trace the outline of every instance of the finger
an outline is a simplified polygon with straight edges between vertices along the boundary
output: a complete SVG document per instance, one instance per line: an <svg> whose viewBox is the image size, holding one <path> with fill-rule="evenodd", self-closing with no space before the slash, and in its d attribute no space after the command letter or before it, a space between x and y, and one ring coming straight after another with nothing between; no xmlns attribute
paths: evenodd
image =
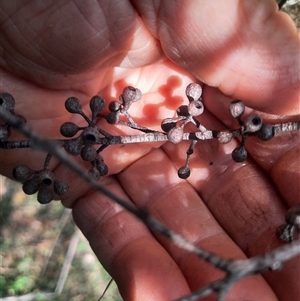
<svg viewBox="0 0 300 301"><path fill-rule="evenodd" d="M160 244L155 240L150 232L141 222L103 195L96 192L90 192L77 199L73 207L73 215L76 223L82 231L89 241L93 250L106 270L109 272L116 282L124 300L163 300L172 300L182 296L190 291L185 279L177 265ZM103 184L109 189L123 199L128 200L128 198L116 180L110 177L105 180Z"/></svg>
<svg viewBox="0 0 300 301"><path fill-rule="evenodd" d="M84 4L79 1L65 0L58 3L42 3L38 1L28 1L24 3L17 1L5 1L1 7L2 11L1 20L1 36L3 55L2 66L11 72L47 88L66 89L77 86L78 90L82 90L82 81L92 81L102 78L102 82L112 77L110 66L120 66L125 68L140 67L157 61L162 55L161 48L145 27L141 19L129 1L95 1Z"/></svg>
<svg viewBox="0 0 300 301"><path fill-rule="evenodd" d="M188 179L189 183L198 191L203 200L218 222L239 247L250 257L266 253L282 244L275 236L277 226L284 223L284 218L287 208L275 185L268 176L251 158L243 163L235 163L230 156L237 144L233 141L223 146L216 141L200 141L194 150L193 158L191 160L191 175ZM287 263L281 272L272 274L268 273L264 274L266 279L280 298L284 299L287 290L293 299L300 294L299 287L296 282L297 268L299 271L299 256ZM184 148L183 143L180 148L167 143L163 147L177 169L184 165L185 153L189 144ZM207 113L201 120L206 127L217 129L222 126Z"/></svg>
<svg viewBox="0 0 300 301"><path fill-rule="evenodd" d="M300 203L300 173L299 169L300 163L300 151L299 138L298 141L298 146L296 146L281 157L272 168L271 172L271 176L274 182L277 186L282 196L286 199L289 206L292 207Z"/></svg>
<svg viewBox="0 0 300 301"><path fill-rule="evenodd" d="M148 1L134 1L149 28L154 35L159 38L164 51L171 59L210 86L218 87L223 93L239 99L243 99L248 106L271 113L284 114L295 114L299 109L299 97L300 87L299 80L300 44L299 35L295 26L291 20L286 14L279 12L275 1L241 1L233 0L224 2L216 1L199 1L195 0L186 2L183 6L181 1L172 1L172 3L161 1L152 2ZM174 24L181 24L175 27Z"/></svg>
<svg viewBox="0 0 300 301"><path fill-rule="evenodd" d="M268 141L263 141L255 137L247 138L246 147L248 152L255 161L265 170L270 173L272 179L289 206L293 206L299 204L300 196L300 172L299 168L300 164L299 145L300 139L300 135L299 131L285 133ZM205 107L219 119L228 128L239 128L238 122L230 114L228 108L232 99L223 94L216 89L208 87L205 87L204 92ZM285 122L295 121L300 117L296 116L289 116L283 117L275 115L271 115L251 110L250 108L247 108L242 120L251 114L260 114L264 122L274 124Z"/></svg>
<svg viewBox="0 0 300 301"><path fill-rule="evenodd" d="M146 156L137 161L117 176L121 184L124 188L126 192L138 207L145 208L157 219L171 229L179 233L193 243L221 256L227 258L244 258L244 255L231 239L222 229L216 221L190 184L178 178L172 163L161 150L156 150L151 152ZM192 290L197 289L214 281L224 275L224 274L214 268L207 263L191 254L181 250L171 242L157 235L158 240L167 250L177 263L185 276ZM276 300L272 292L260 276L257 276L243 281L239 284L235 286L230 295L233 300L242 300L246 298L254 300L263 295L266 300ZM252 288L249 293L250 286Z"/></svg>

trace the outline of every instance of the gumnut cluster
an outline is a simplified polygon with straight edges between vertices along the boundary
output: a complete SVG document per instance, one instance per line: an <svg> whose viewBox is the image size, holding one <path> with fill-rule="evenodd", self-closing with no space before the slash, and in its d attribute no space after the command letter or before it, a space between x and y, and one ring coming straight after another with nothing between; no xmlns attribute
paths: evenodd
<svg viewBox="0 0 300 301"><path fill-rule="evenodd" d="M15 104L15 100L11 94L7 93L1 93L0 96L0 108L4 108L3 109L8 111L11 114L19 118L20 122L25 123L26 123L26 119L23 116L15 114L14 109ZM5 141L9 138L10 134L10 130L11 126L8 122L3 122L5 123L0 124L0 141Z"/></svg>
<svg viewBox="0 0 300 301"><path fill-rule="evenodd" d="M52 201L54 197L54 193L60 196L68 191L68 185L65 183L56 179L52 172L48 168L44 168L43 170L36 171L24 165L21 165L13 169L13 175L16 180L23 182L23 187L22 185L23 190L26 194L31 195L37 193L37 197L38 201L42 204L46 204Z"/></svg>
<svg viewBox="0 0 300 301"><path fill-rule="evenodd" d="M262 119L260 115L256 114L250 115L244 120L241 118L245 110L245 106L243 102L236 100L237 101L232 101L229 107L229 111L232 116L238 120L240 127L241 125L240 132L241 139L240 146L234 149L232 153L232 157L234 161L238 162L242 162L246 160L247 156L247 151L245 147L246 141L249 136L255 136L264 141L271 140L274 136L274 127L269 124L264 124ZM218 143L229 143L234 136L234 132L230 131L220 131L217 135Z"/></svg>
<svg viewBox="0 0 300 301"><path fill-rule="evenodd" d="M94 178L98 179L108 173L108 169L103 159L98 153L103 150L105 146L102 146L96 149L96 145L100 144L99 140L101 135L109 139L112 136L96 126L97 118L98 114L103 110L105 103L103 99L98 96L93 96L90 101L90 108L92 113L92 117L90 120L82 110L82 106L77 98L73 97L68 98L65 103L65 107L67 111L73 114L79 114L85 119L88 124L86 127L78 127L74 122L67 122L63 124L60 129L61 134L65 137L70 138L74 137L79 132L81 132L79 136L75 138L64 141L63 146L66 152L74 156L80 155L83 160L86 161L91 162L92 168L88 171Z"/></svg>
<svg viewBox="0 0 300 301"><path fill-rule="evenodd" d="M138 89L131 86L126 86L121 94L118 101L112 101L109 105L109 110L110 112L106 117L107 122L111 124L115 124L120 121L120 115L124 115L130 120L132 119L128 113L128 110L133 103L141 99L142 95L141 91Z"/></svg>
<svg viewBox="0 0 300 301"><path fill-rule="evenodd" d="M288 210L285 217L286 224L280 225L277 229L276 233L278 238L282 241L287 242L292 242L295 238L295 236L300 234L300 205L296 205Z"/></svg>
<svg viewBox="0 0 300 301"><path fill-rule="evenodd" d="M184 136L184 131L185 127L189 124L193 124L199 131L203 133L208 132L206 128L195 118L201 115L204 111L204 106L202 100L202 88L200 84L194 83L190 83L186 88L185 93L189 101L188 105L181 105L176 111L177 117L173 118L167 118L162 121L161 126L162 130L167 133L168 140L174 144L178 144L183 140ZM197 139L193 139L187 152L187 157L185 165L178 169L178 176L183 179L187 179L190 175L190 169L189 165L190 157L193 153L193 149L198 141Z"/></svg>
<svg viewBox="0 0 300 301"><path fill-rule="evenodd" d="M202 87L196 83L192 83L187 86L187 87L185 92L190 104L180 106L176 111L178 117L172 118L167 118L162 121L161 126L162 130L167 133L168 140L173 143L176 144L180 143L183 139L183 135L185 126L189 123L194 124L199 129L200 124L195 117L199 116L203 113L204 109L204 105L203 105L201 97L202 93Z"/></svg>

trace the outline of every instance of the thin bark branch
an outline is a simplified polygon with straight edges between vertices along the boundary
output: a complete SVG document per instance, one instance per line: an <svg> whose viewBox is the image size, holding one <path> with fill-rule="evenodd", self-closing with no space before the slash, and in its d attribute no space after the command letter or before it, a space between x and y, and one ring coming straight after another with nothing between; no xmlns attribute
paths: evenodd
<svg viewBox="0 0 300 301"><path fill-rule="evenodd" d="M231 286L242 278L262 272L269 268L274 268L278 263L282 263L300 253L300 239L261 256L258 256L245 260L223 259L193 244L177 233L165 226L149 215L147 211L143 209L138 209L119 197L115 195L108 189L96 180L83 168L72 159L62 148L63 140L47 140L33 133L31 129L18 118L11 114L6 110L0 107L0 117L7 121L9 124L17 129L29 139L27 143L23 142L19 145L27 145L34 149L42 150L48 153L48 159L52 156L56 157L78 176L96 190L105 195L142 221L150 228L158 232L171 240L177 246L197 256L210 263L214 266L226 272L226 276L220 280L212 283L182 298L177 301L189 301L198 299L213 293L217 293L219 301L224 300ZM158 141L157 139L166 139L167 135L160 133L147 133L142 135L142 140L137 141L137 136L126 136L135 138L130 138L129 143L138 142ZM206 131L194 133L193 137L195 136L199 139L211 139L217 136L213 132L205 130ZM282 126L276 125L282 130L277 132L281 134L283 128L289 128L289 130L299 129L299 121L297 124ZM187 133L184 140L190 140L191 134ZM233 133L238 133L235 129ZM106 140L112 138L102 138Z"/></svg>

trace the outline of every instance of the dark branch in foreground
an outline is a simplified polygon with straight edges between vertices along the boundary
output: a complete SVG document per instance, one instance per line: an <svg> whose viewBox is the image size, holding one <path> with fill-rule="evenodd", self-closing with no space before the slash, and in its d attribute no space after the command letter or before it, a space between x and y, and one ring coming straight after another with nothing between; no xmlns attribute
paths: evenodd
<svg viewBox="0 0 300 301"><path fill-rule="evenodd" d="M196 291L189 295L176 300L179 301L192 301L204 297L213 293L218 293L218 301L222 301L225 300L226 295L230 288L238 281L245 277L257 274L262 274L265 270L270 269L274 271L279 270L282 268L284 262L290 259L300 253L300 239L288 245L283 246L272 251L264 255L254 257L249 259L243 260L227 260L226 269L224 269L227 273L225 277L206 286Z"/></svg>

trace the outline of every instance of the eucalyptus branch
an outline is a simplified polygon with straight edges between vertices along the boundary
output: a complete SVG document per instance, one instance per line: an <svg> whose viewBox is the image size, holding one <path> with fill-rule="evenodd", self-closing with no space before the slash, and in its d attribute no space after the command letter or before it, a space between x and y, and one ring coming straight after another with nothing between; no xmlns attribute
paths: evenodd
<svg viewBox="0 0 300 301"><path fill-rule="evenodd" d="M62 195L68 191L68 184L57 179L49 169L50 160L55 157L95 190L105 195L142 221L150 228L170 239L174 244L206 261L226 273L225 277L179 300L195 300L213 293L218 293L218 301L224 300L227 293L233 284L245 277L263 272L267 269L276 270L282 267L283 263L300 253L300 240L295 240L300 231L300 205L296 206L288 211L286 215L286 223L277 228L277 235L279 239L291 243L263 255L244 260L224 259L197 246L153 218L144 208L138 209L114 194L99 182L99 178L108 174L108 168L100 154L103 150L111 145L121 144L155 142L159 141L177 144L183 141L191 141L187 154L185 165L178 169L178 177L185 179L190 175L190 157L193 153L193 149L200 141L215 139L220 143L228 143L236 137L240 137L240 145L233 150L232 157L236 162L241 162L247 159L246 142L249 137L255 137L263 141L271 140L276 136L300 129L300 121L275 124L264 123L260 115L255 114L242 118L246 107L241 101L233 101L229 107L230 114L239 122L240 128L217 131L207 129L196 119L204 112L204 106L202 102L202 89L200 85L194 83L187 86L186 93L189 103L178 108L176 112L178 117L164 119L161 125L162 131L156 131L141 126L135 122L128 112L131 105L142 97L141 93L138 89L131 87L125 88L118 101L114 101L109 104L109 114L101 113L105 106L104 100L100 96L95 96L90 100L91 119L84 113L78 99L71 97L66 100L65 106L68 112L81 115L87 123L87 127L78 127L75 123L67 122L62 125L60 131L65 139L50 140L36 135L30 127L26 125L24 117L15 114L14 109L15 100L9 93L1 93L0 98L0 118L4 121L0 128L0 148L4 149L23 148L30 148L45 151L47 155L41 170L33 170L24 164L13 169L13 176L23 183L23 189L26 194L33 194L37 192L38 201L43 204L49 203L53 198L53 189L56 195ZM102 118L110 124L121 124L142 132L140 135L112 135L97 126L97 121ZM20 141L9 141L11 127L15 128L29 139ZM81 155L82 160L90 162L92 167L88 172L70 157ZM193 124L196 130L192 132L185 132L187 124Z"/></svg>
<svg viewBox="0 0 300 301"><path fill-rule="evenodd" d="M136 217L141 220L152 229L169 238L179 247L192 253L212 264L216 267L226 271L228 263L227 261L203 249L196 246L180 235L169 229L149 215L145 209L137 209L121 198L117 196L94 178L82 167L67 154L56 144L35 134L27 125L19 121L19 119L8 112L0 108L0 117L4 119L26 136L27 136L34 149L45 151L49 153L50 155L55 157L62 162L80 178L83 180L93 188L106 196L121 206Z"/></svg>
<svg viewBox="0 0 300 301"><path fill-rule="evenodd" d="M169 229L155 219L151 217L145 209L139 210L129 204L124 200L115 195L109 190L95 179L68 155L63 151L59 144L54 143L53 140L44 139L33 133L31 129L19 119L0 107L0 117L8 122L12 126L19 130L23 134L28 137L31 145L34 149L42 150L48 152L47 161L48 163L51 156L54 156L62 162L79 177L100 193L102 193L131 213L146 224L150 228L158 232L171 240L174 244L183 249L198 256L200 258L210 263L217 268L226 272L226 276L222 279L212 283L205 287L185 297L178 299L178 301L190 301L199 299L216 292L218 293L218 301L225 300L226 295L232 285L241 279L256 274L261 273L268 268L275 270L282 267L283 262L290 259L300 253L300 240L297 240L288 245L286 245L264 255L244 260L223 259L201 248L196 246L177 233Z"/></svg>

